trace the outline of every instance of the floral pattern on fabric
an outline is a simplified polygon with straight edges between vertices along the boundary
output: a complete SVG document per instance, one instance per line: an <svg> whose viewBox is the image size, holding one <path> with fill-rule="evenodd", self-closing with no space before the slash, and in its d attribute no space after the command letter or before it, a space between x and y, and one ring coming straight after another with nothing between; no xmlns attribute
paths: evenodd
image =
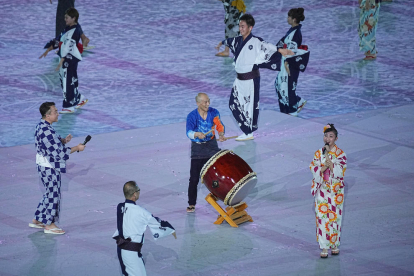
<svg viewBox="0 0 414 276"><path fill-rule="evenodd" d="M316 237L321 249L337 248L340 244L340 239L342 219L344 195L344 174L346 170L347 162L346 154L339 148L335 145L332 150L328 153L328 158L330 158L333 164L333 172L328 167L329 175L329 180L324 180L324 175L321 171L326 161L326 156L322 152L322 148L315 152L313 160L310 165L310 169L313 175L311 191L315 201L316 231Z"/></svg>
<svg viewBox="0 0 414 276"><path fill-rule="evenodd" d="M374 55L377 53L376 44L376 33L377 25L379 17L380 3L371 3L370 8L371 9L365 10L366 0L362 0L360 6L360 16L359 29L358 27L360 41L359 45L360 51Z"/></svg>

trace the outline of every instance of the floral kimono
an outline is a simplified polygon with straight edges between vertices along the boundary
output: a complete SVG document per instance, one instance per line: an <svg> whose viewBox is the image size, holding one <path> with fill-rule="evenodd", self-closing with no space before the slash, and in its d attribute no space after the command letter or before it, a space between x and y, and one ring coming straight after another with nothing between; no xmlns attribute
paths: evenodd
<svg viewBox="0 0 414 276"><path fill-rule="evenodd" d="M376 46L376 32L379 15L380 6L380 2L377 0L373 4L371 0L362 0L360 4L360 13L359 32L360 42L359 44L360 50L371 55L376 55L377 51ZM371 1L370 8L367 10L365 9L366 1Z"/></svg>
<svg viewBox="0 0 414 276"><path fill-rule="evenodd" d="M346 155L342 150L335 145L328 154L328 158L330 158L333 164L333 172L328 167L323 174L321 170L324 165L327 157L322 152L322 148L315 152L314 158L310 165L310 169L313 175L311 191L315 201L316 227L316 235L321 249L337 248L340 244L340 238L344 196L344 172L345 174L347 160Z"/></svg>

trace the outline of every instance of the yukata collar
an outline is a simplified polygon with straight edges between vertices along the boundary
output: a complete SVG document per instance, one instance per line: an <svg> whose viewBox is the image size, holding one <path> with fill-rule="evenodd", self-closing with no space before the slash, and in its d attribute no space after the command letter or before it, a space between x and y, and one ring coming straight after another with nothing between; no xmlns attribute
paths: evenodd
<svg viewBox="0 0 414 276"><path fill-rule="evenodd" d="M126 198L125 203L128 203L136 205L136 202L135 202L131 200L127 199Z"/></svg>
<svg viewBox="0 0 414 276"><path fill-rule="evenodd" d="M43 119L41 119L41 122L47 124L47 125L51 125L49 122Z"/></svg>

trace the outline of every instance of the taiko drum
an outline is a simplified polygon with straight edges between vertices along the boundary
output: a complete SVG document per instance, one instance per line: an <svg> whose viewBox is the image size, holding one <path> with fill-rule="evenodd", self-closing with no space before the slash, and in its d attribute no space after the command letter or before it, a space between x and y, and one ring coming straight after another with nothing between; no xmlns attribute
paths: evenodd
<svg viewBox="0 0 414 276"><path fill-rule="evenodd" d="M200 174L201 180L215 197L223 201L225 205L232 206L239 204L249 193L251 189L257 184L257 178L256 174L244 160L236 154L230 150L221 150L209 159L207 163L203 167Z"/></svg>

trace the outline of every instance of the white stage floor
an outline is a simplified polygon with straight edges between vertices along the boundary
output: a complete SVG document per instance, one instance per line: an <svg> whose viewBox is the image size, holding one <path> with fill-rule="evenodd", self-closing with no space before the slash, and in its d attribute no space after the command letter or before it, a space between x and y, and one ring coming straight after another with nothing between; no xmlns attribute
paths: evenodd
<svg viewBox="0 0 414 276"><path fill-rule="evenodd" d="M272 111L262 112L258 131L255 140L246 142L228 141L220 144L221 148L231 149L242 157L258 174L258 184L245 200L249 206L248 212L255 220L233 228L226 223L214 225L217 213L204 199L208 192L204 185L200 185L197 209L193 214L186 214L190 142L185 136L185 124L181 123L96 135L92 139L84 152L72 154L68 162L68 173L63 176L64 189L61 225L67 232L64 236L46 235L27 226L42 193L37 185L38 179L34 164L35 151L32 144L0 149L2 183L8 183L0 186L1 212L0 275L119 275L119 267L115 242L111 238L116 226L116 205L123 201L122 186L127 180L136 180L141 189L141 197L138 203L163 219L168 221L176 228L178 239L168 237L154 242L148 233L143 249L148 275L410 275L414 274L413 253L413 172L414 142L412 105L319 119L322 123L293 117ZM315 238L315 223L312 196L310 192L311 176L308 166L316 149L322 145L322 129L326 122L335 122L340 133L337 145L348 154L348 169L345 176L345 198L341 254L324 259L319 258L319 248ZM236 134L236 125L226 115L223 119L229 135ZM75 138L70 144L81 142L84 138Z"/></svg>

